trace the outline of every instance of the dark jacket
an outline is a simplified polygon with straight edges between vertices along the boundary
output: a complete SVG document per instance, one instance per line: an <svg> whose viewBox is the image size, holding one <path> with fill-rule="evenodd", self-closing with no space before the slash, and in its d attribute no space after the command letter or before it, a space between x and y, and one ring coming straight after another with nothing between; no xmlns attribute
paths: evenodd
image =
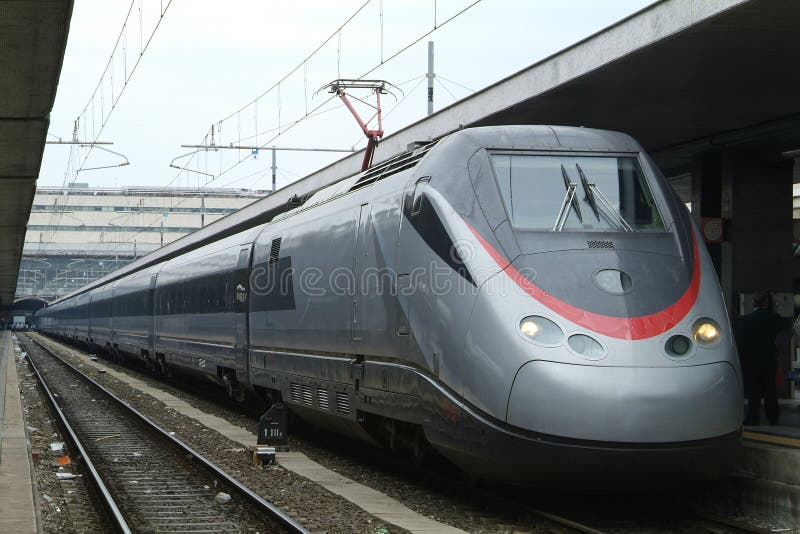
<svg viewBox="0 0 800 534"><path fill-rule="evenodd" d="M757 308L750 313L739 317L737 332L737 342L741 364L746 367L758 367L770 365L775 362L776 354L775 340L777 335L782 331L791 327L791 321L762 308Z"/></svg>

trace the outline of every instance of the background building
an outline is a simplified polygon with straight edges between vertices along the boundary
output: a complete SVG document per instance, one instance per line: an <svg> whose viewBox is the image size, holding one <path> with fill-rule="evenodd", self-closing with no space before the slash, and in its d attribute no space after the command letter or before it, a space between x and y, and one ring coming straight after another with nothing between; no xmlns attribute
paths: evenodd
<svg viewBox="0 0 800 534"><path fill-rule="evenodd" d="M37 188L28 224L16 292L17 298L32 295L51 299L68 293L108 273L129 262L243 207L264 196L268 192L236 189L184 189L128 187L109 189L90 188L83 184L75 184L68 188L45 187Z"/></svg>

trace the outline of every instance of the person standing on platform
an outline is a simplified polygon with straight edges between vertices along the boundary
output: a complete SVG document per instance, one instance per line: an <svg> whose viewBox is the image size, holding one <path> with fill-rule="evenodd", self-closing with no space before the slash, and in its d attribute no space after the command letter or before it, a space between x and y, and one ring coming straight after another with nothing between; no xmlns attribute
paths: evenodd
<svg viewBox="0 0 800 534"><path fill-rule="evenodd" d="M772 300L769 292L762 291L755 294L753 300L754 310L739 318L737 330L737 344L743 374L744 392L748 402L747 414L744 422L746 426L759 424L761 399L764 399L765 412L770 425L778 425L779 411L776 380L777 366L777 352L776 339L779 333L792 327L791 320L781 317L772 310Z"/></svg>

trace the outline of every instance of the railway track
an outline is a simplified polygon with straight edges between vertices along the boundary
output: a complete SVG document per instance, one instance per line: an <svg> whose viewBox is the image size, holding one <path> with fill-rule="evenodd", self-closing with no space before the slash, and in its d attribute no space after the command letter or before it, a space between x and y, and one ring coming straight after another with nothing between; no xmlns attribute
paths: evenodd
<svg viewBox="0 0 800 534"><path fill-rule="evenodd" d="M516 503L533 515L544 517L564 526L573 531L589 534L620 534L630 532L686 532L740 534L774 534L773 530L752 525L722 517L700 513L676 503L670 511L665 511L663 507L651 508L637 508L637 503L620 504L615 508L609 508L599 511L595 508L583 509L579 505L570 513L554 513L531 507L523 503ZM510 502L516 502L513 498Z"/></svg>
<svg viewBox="0 0 800 534"><path fill-rule="evenodd" d="M632 532L677 532L743 534L775 534L772 529L698 511L688 504L671 497L665 493L651 492L637 493L613 491L603 492L585 492L561 490L537 490L504 485L486 484L473 480L464 481L459 472L440 468L441 462L434 465L419 465L412 461L388 454L382 450L310 427L303 427L301 433L305 439L318 442L344 456L350 455L375 466L389 470L417 484L423 485L439 492L456 495L462 500L504 511L510 517L525 518L540 528L544 527L556 532L576 532L586 534L626 534Z"/></svg>
<svg viewBox="0 0 800 534"><path fill-rule="evenodd" d="M26 336L20 340L27 352L29 360L73 448L82 456L87 472L116 532L308 532L279 510L117 397L36 341Z"/></svg>
<svg viewBox="0 0 800 534"><path fill-rule="evenodd" d="M323 448L333 449L344 457L350 456L358 462L365 462L388 469L402 477L444 493L459 495L460 499L504 511L510 516L524 517L541 528L548 525L553 532L579 532L587 534L606 534L637 531L656 532L713 532L766 534L772 530L720 517L700 513L683 503L670 501L666 505L654 506L646 501L654 498L631 499L631 494L611 493L582 495L576 492L531 492L505 486L484 486L473 484L464 484L457 473L414 467L413 463L382 451L308 426L300 435L320 443ZM176 384L189 394L200 395L200 391L182 384ZM602 502L589 503L599 496ZM550 494L551 498L542 498L545 493Z"/></svg>

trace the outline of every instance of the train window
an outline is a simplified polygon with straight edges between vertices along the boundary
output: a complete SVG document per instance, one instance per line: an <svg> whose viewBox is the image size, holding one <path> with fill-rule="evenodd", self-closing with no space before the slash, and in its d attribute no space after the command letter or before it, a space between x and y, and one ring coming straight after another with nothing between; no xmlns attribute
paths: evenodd
<svg viewBox="0 0 800 534"><path fill-rule="evenodd" d="M192 300L193 293L191 285L188 283L177 283L176 285L175 292L176 296L174 301L176 314L182 314L192 307Z"/></svg>
<svg viewBox="0 0 800 534"><path fill-rule="evenodd" d="M664 225L642 171L635 157L592 156L566 156L493 154L492 160L502 197L515 227L528 230L552 230L558 227L563 230L604 231L664 230ZM574 190L574 200L568 203L569 190Z"/></svg>
<svg viewBox="0 0 800 534"><path fill-rule="evenodd" d="M421 192L430 181L430 176L426 176L418 179L415 185L413 196L412 206L410 215L415 216L419 214L421 210L422 200L422 196Z"/></svg>

